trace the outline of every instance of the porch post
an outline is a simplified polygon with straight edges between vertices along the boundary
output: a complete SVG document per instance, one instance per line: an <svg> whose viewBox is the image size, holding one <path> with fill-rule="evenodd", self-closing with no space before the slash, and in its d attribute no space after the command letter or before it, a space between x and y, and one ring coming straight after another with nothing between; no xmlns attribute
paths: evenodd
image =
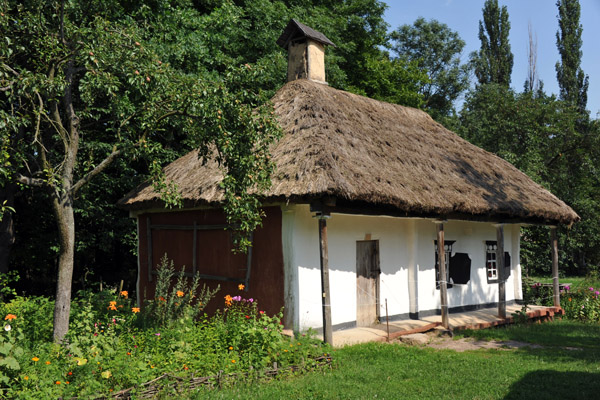
<svg viewBox="0 0 600 400"><path fill-rule="evenodd" d="M446 268L445 261L445 252L444 229L444 221L436 221L437 231L437 247L438 259L439 281L440 285L441 307L442 324L445 329L449 329L448 307L447 294Z"/></svg>
<svg viewBox="0 0 600 400"><path fill-rule="evenodd" d="M560 292L559 283L558 260L558 249L557 226L550 226L551 240L552 266L553 288L554 306L560 307Z"/></svg>
<svg viewBox="0 0 600 400"><path fill-rule="evenodd" d="M496 263L498 274L498 290L499 294L498 307L498 317L502 319L506 319L506 304L505 281L505 276L504 271L505 267L504 246L504 225L502 224L495 225L496 229L497 242L496 253Z"/></svg>
<svg viewBox="0 0 600 400"><path fill-rule="evenodd" d="M329 280L328 259L327 225L326 220L331 217L328 212L323 212L317 215L319 226L320 252L321 281L322 293L323 334L324 342L333 345L332 331L331 310Z"/></svg>

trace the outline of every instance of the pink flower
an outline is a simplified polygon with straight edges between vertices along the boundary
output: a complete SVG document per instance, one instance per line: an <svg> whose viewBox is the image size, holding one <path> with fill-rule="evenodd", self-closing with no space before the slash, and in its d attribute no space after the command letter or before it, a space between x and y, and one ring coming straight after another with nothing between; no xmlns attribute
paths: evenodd
<svg viewBox="0 0 600 400"><path fill-rule="evenodd" d="M254 300L255 299L252 298L248 299L248 302L252 303Z"/></svg>

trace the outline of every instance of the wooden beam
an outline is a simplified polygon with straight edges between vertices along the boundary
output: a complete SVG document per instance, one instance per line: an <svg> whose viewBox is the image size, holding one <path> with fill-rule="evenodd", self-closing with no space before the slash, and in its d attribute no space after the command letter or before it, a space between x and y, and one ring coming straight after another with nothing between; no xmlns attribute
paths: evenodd
<svg viewBox="0 0 600 400"><path fill-rule="evenodd" d="M552 265L553 287L554 306L560 307L560 295L559 278L558 253L558 249L557 226L550 226L551 240Z"/></svg>
<svg viewBox="0 0 600 400"><path fill-rule="evenodd" d="M504 225L502 224L495 225L496 229L497 242L496 251L496 263L498 274L498 294L499 298L498 303L498 317L502 319L506 319L506 304L505 281L505 276L504 271L505 267L504 242Z"/></svg>
<svg viewBox="0 0 600 400"><path fill-rule="evenodd" d="M153 262L152 255L153 249L151 225L151 221L150 217L147 217L146 220L147 247L147 259L148 265L147 269L148 273L148 281L151 282L152 280L153 266Z"/></svg>
<svg viewBox="0 0 600 400"><path fill-rule="evenodd" d="M445 329L449 329L448 303L447 296L446 266L445 263L445 252L444 229L444 223L441 221L436 221L437 231L437 242L438 264L439 277L440 289L441 307L442 325Z"/></svg>
<svg viewBox="0 0 600 400"><path fill-rule="evenodd" d="M326 220L330 215L323 213L317 215L319 225L320 257L321 276L322 298L323 328L323 334L324 342L333 345L331 314L331 306L329 280L328 257L327 224Z"/></svg>

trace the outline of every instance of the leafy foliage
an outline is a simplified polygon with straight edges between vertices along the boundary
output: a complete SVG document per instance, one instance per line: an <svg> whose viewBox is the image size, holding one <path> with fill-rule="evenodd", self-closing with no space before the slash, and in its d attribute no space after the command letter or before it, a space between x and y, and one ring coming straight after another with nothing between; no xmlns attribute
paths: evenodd
<svg viewBox="0 0 600 400"><path fill-rule="evenodd" d="M479 84L495 83L507 87L510 85L513 62L513 56L508 39L510 28L510 23L508 17L508 12L506 6L499 7L497 0L486 0L483 10L483 22L479 21L479 38L481 42L481 47L479 51L471 54L471 61Z"/></svg>
<svg viewBox="0 0 600 400"><path fill-rule="evenodd" d="M582 53L581 49L582 45L582 27L579 22L580 14L580 6L578 0L558 0L556 4L558 8L559 30L556 35L556 41L558 50L561 57L561 61L556 63L557 78L560 90L560 96L562 100L575 107L584 115L586 111L587 99L587 92L589 84L589 78L580 67L581 63Z"/></svg>
<svg viewBox="0 0 600 400"><path fill-rule="evenodd" d="M456 32L451 30L447 25L435 20L427 21L420 16L412 25L403 25L390 34L393 42L392 49L399 58L414 62L418 65L419 70L427 73L429 79L420 87L419 91L423 96L425 109L432 114L434 118L441 116L449 116L454 110L453 102L468 88L468 83L469 65L461 65L460 58L465 43Z"/></svg>

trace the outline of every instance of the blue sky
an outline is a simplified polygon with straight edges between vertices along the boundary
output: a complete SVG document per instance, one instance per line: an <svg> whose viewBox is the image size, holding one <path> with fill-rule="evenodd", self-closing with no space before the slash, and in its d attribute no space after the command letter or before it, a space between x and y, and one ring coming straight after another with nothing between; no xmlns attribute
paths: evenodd
<svg viewBox="0 0 600 400"><path fill-rule="evenodd" d="M528 40L528 24L531 23L532 30L537 37L537 62L538 76L543 82L546 93L558 94L559 90L556 80L555 64L560 59L556 45L556 33L558 28L556 0L499 0L499 4L507 6L511 27L509 40L514 57L514 62L511 86L517 90L522 91L528 68L527 56ZM449 26L452 30L457 31L466 44L462 57L463 61L467 61L469 53L479 49L478 24L482 17L482 10L485 0L383 0L388 6L384 18L390 25L389 29L393 30L404 24L412 24L420 15L428 20L435 19ZM600 0L580 0L583 47L582 69L589 77L588 102L587 107L593 118L600 118Z"/></svg>

